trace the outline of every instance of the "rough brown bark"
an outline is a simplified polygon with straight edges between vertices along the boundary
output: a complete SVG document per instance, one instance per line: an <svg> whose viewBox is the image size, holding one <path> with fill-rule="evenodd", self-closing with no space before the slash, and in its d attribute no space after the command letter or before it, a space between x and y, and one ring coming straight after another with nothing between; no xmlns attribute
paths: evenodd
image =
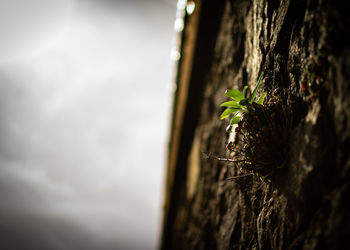
<svg viewBox="0 0 350 250"><path fill-rule="evenodd" d="M191 85L200 87L189 91L187 109L185 116L174 180L165 217L162 248L167 249L344 249L350 246L350 157L350 87L349 82L350 70L349 16L343 4L333 1L311 0L306 1L228 0L216 5L203 2L202 6L195 59L193 63ZM292 110L293 125L287 162L270 181L263 181L253 175L226 182L227 177L240 175L239 170L233 166L204 157L202 151L225 158L226 130L227 122L219 121L220 105L225 100L224 93L227 88L242 88L244 84L254 85L261 72L265 73L262 87L270 93L279 88L281 97ZM204 26L209 22L214 23L217 32L206 33ZM208 43L204 49L200 49L204 36L214 41L212 46Z"/></svg>

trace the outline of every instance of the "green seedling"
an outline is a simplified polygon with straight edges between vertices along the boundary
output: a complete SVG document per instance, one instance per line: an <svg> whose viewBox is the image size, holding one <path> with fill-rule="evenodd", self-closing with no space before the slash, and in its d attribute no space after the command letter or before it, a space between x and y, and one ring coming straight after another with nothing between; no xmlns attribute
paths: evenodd
<svg viewBox="0 0 350 250"><path fill-rule="evenodd" d="M232 117L228 127L227 127L226 131L230 133L232 131L233 125L238 124L243 114L249 112L248 106L254 103L262 105L267 94L265 91L258 99L255 103L255 98L263 77L263 72L259 78L255 87L251 95L247 98L247 90L248 86L245 86L242 93L235 89L226 90L225 95L233 100L222 103L220 106L227 107L224 112L220 115L221 120L226 118L232 114Z"/></svg>
<svg viewBox="0 0 350 250"><path fill-rule="evenodd" d="M211 157L217 160L227 162L234 165L241 170L243 174L229 178L234 179L253 175L258 177L263 181L271 181L276 170L287 165L291 131L293 126L291 107L287 106L277 94L277 89L269 94L269 99L265 104L264 102L267 92L264 92L258 99L257 94L263 78L261 73L254 89L249 96L247 93L248 86L244 87L242 92L234 89L227 90L225 94L232 100L223 103L220 105L226 108L221 115L222 120L232 115L230 123L226 131L230 133L229 141L225 149L229 151L229 158ZM234 126L235 128L235 134L231 133Z"/></svg>

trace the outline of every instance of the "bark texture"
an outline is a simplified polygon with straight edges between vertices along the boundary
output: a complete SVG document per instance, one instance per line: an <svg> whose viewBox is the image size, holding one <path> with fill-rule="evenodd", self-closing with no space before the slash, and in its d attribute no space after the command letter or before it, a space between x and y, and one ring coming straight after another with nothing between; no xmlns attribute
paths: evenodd
<svg viewBox="0 0 350 250"><path fill-rule="evenodd" d="M188 147L179 153L182 160L177 162L173 189L170 198L170 209L166 214L162 249L344 249L350 245L350 84L349 14L342 2L315 0L300 1L292 0L277 1L257 0L227 0L211 6L203 2L201 9L201 20L209 19L218 21L217 32L207 33L199 30L197 47L201 37L214 36L212 51L197 51L195 57L200 56L202 63L197 69L193 66L194 74L203 74L194 84L201 85L200 92L190 91L188 99L196 100L197 106L191 105L191 114L198 118L189 125L185 120L183 126L194 127L181 136ZM219 105L228 99L223 96L227 88L242 89L244 84L254 85L261 72L265 74L261 88L271 93L278 89L281 97L292 110L293 128L290 140L290 147L286 163L270 181L261 181L258 177L251 175L227 181L228 177L240 175L239 169L233 165L206 158L203 152L222 157L228 157L225 146L228 139L225 131L228 121L219 121L219 115L223 110ZM205 12L206 8L219 9L214 17ZM206 58L205 53L213 56Z"/></svg>

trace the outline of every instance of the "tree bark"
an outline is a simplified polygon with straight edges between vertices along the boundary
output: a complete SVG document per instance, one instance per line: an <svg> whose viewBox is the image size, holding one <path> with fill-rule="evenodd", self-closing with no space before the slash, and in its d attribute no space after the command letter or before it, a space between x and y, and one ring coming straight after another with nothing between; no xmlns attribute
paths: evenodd
<svg viewBox="0 0 350 250"><path fill-rule="evenodd" d="M227 0L223 1L196 1L200 14L195 43L188 80L189 84L184 111L179 133L171 136L169 164L173 166L169 171L162 242L161 249L342 249L350 244L350 145L350 84L350 45L349 36L350 16L345 6L339 1L309 0L305 1ZM285 164L267 182L252 174L229 180L229 177L243 175L236 165L206 157L206 154L222 157L230 157L224 147L229 137L225 131L228 121L220 121L219 117L223 109L220 104L228 99L224 95L226 89L234 88L242 90L246 83L252 88L262 71L265 75L261 87L270 94L276 92L291 110L292 129L289 138L288 152L285 158ZM179 65L178 79L185 73L181 67L189 53L184 53ZM186 37L190 36L186 26L183 38L183 49L186 44ZM178 91L175 106L181 105ZM192 17L187 17L189 24ZM182 82L178 81L179 90Z"/></svg>

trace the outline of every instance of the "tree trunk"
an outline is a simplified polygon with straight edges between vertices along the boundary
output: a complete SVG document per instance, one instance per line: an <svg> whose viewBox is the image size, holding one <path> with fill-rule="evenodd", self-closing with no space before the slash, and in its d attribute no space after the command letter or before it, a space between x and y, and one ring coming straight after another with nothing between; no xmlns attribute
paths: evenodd
<svg viewBox="0 0 350 250"><path fill-rule="evenodd" d="M195 13L187 17L183 35L182 58L179 64L178 81L170 146L168 176L162 244L162 249L343 249L350 244L350 157L350 100L347 96L350 92L350 45L349 36L350 16L344 4L336 1L309 0L305 1L230 0L214 1L196 1ZM229 135L224 131L229 122L219 118L223 108L219 105L228 99L225 95L225 89L235 88L242 90L246 83L252 89L261 73L265 74L260 88L267 91L270 99L275 92L290 111L289 115L292 127L288 137L287 154L280 152L284 162L265 180L252 173L240 171L238 164L220 161L209 156L230 157L225 148ZM227 178L240 175L245 176L232 179Z"/></svg>

